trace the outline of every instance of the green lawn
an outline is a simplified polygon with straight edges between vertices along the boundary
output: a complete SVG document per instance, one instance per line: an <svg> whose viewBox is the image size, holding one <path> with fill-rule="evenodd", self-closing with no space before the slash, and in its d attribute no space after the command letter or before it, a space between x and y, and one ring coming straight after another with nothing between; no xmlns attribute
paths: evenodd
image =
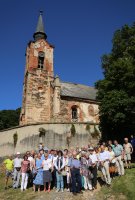
<svg viewBox="0 0 135 200"><path fill-rule="evenodd" d="M112 182L112 183L111 187L103 186L101 187L100 191L94 193L94 200L116 200L114 199L121 200L135 200L135 168L134 168L126 170L125 176L120 177L116 177ZM34 193L31 188L24 192L21 192L20 189L14 190L11 188L4 190L4 176L2 173L0 176L0 200L31 200L40 199L41 196L47 200L51 198L49 197L48 199L47 195L42 192L39 194L38 192ZM62 198L65 199L81 199L81 200L86 199L88 198L84 198L85 194L82 198L80 195L80 198L69 198L67 196L71 197L71 194L67 193L66 196L67 198ZM51 196L55 196L56 198L56 194L55 192L51 192ZM93 198L89 198L92 200L93 200ZM10 183L9 185L11 185L11 180Z"/></svg>
<svg viewBox="0 0 135 200"><path fill-rule="evenodd" d="M106 199L110 200L112 199L123 200L121 199L130 200L135 200L135 168L131 168L133 169L127 169L125 175L121 177L116 177L112 182L112 183L111 187L103 186L98 194L101 198L99 198L104 200Z"/></svg>
<svg viewBox="0 0 135 200"><path fill-rule="evenodd" d="M34 198L37 194L34 193L31 188L28 190L24 192L21 192L20 189L13 190L12 188L8 188L7 190L4 189L5 185L4 184L4 175L2 174L0 174L0 200L28 200L26 199L30 200L34 199ZM12 184L11 179L8 185L11 186L12 186Z"/></svg>

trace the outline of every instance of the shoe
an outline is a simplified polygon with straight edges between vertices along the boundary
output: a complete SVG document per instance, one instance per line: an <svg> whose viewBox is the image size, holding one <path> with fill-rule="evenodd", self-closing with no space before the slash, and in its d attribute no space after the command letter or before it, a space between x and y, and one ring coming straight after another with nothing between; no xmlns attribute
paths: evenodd
<svg viewBox="0 0 135 200"><path fill-rule="evenodd" d="M73 192L73 195L76 196L78 194L75 192Z"/></svg>
<svg viewBox="0 0 135 200"><path fill-rule="evenodd" d="M61 189L57 189L56 192L59 192L60 190Z"/></svg>
<svg viewBox="0 0 135 200"><path fill-rule="evenodd" d="M3 188L6 190L7 190L7 187Z"/></svg>
<svg viewBox="0 0 135 200"><path fill-rule="evenodd" d="M83 192L81 191L77 192L80 194L83 194Z"/></svg>
<svg viewBox="0 0 135 200"><path fill-rule="evenodd" d="M70 189L68 187L67 192L70 192Z"/></svg>
<svg viewBox="0 0 135 200"><path fill-rule="evenodd" d="M63 188L62 190L61 188L61 192L64 192Z"/></svg>

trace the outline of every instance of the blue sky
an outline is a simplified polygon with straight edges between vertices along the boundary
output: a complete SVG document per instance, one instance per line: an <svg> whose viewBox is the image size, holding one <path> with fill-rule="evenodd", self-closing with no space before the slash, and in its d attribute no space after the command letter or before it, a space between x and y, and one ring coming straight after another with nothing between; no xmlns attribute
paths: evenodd
<svg viewBox="0 0 135 200"><path fill-rule="evenodd" d="M120 28L125 24L132 24L135 20L135 0L19 0L0 0L0 76L0 110L5 109L15 109L21 106L22 102L22 92L24 75L25 61L25 51L27 43L31 40L36 27L39 11L41 8L44 12L43 18L45 26L45 30L48 36L48 40L50 43L55 45L54 60L54 64L55 74L58 74L61 80L89 85L93 86L96 81L103 78L101 67L101 56L111 51L112 44L111 42L114 31Z"/></svg>

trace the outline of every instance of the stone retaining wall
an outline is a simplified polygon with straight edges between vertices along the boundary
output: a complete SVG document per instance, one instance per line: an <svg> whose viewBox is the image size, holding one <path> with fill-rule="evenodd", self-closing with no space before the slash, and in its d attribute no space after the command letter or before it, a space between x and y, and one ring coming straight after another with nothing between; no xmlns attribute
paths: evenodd
<svg viewBox="0 0 135 200"><path fill-rule="evenodd" d="M26 152L28 150L33 150L31 149L37 150L38 148L38 144L41 142L50 149L53 148L60 148L62 149L70 147L77 146L87 145L88 143L95 144L97 143L100 137L100 133L97 125L85 123L77 123L73 125L72 123L56 123L50 124L52 123L48 123L44 124L38 124L26 126L12 128L12 129L5 130L0 132L0 157L2 156L11 155L18 151L22 153ZM75 130L74 132L70 131L72 126L74 126Z"/></svg>

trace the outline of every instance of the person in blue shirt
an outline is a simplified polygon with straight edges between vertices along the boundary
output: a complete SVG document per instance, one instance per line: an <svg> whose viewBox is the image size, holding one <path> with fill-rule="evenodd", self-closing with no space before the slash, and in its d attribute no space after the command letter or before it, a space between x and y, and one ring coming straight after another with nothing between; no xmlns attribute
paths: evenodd
<svg viewBox="0 0 135 200"><path fill-rule="evenodd" d="M72 156L71 160L70 158L69 161L68 165L71 178L71 183L72 183L71 185L73 194L76 195L78 193L82 193L81 190L82 189L81 178L80 170L81 166L80 160L77 159L77 152L75 151L73 151Z"/></svg>
<svg viewBox="0 0 135 200"><path fill-rule="evenodd" d="M115 154L116 161L116 165L118 169L118 172L119 176L120 176L124 175L125 171L124 173L124 165L123 161L124 157L124 153L123 146L117 143L119 142L116 140L114 140L114 146L113 150Z"/></svg>

